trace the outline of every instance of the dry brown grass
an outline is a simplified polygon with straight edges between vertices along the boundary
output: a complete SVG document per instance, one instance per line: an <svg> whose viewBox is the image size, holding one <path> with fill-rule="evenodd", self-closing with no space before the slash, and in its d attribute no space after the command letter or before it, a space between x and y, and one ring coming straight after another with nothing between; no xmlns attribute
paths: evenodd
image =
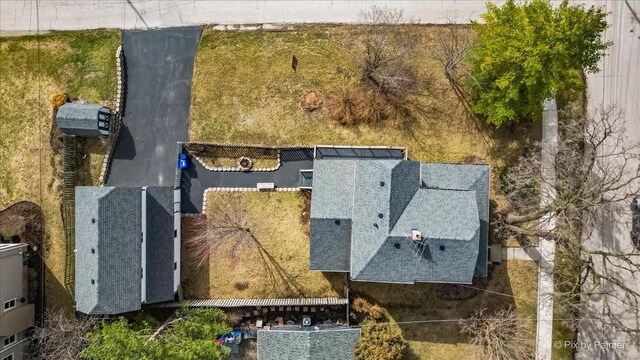
<svg viewBox="0 0 640 360"><path fill-rule="evenodd" d="M51 308L60 307L70 309L71 303L63 287L64 265L64 235L60 210L61 194L61 157L54 154L49 140L52 123L52 107L50 101L54 94L67 93L73 98L80 98L112 106L115 95L115 50L120 41L119 31L91 31L74 33L58 33L40 36L40 64L38 65L37 42L35 37L0 38L0 51L2 58L0 69L0 208L4 208L20 200L32 201L42 206L45 219L45 240L47 271L46 278L46 294L47 306Z"/></svg>
<svg viewBox="0 0 640 360"><path fill-rule="evenodd" d="M501 167L515 161L527 145L540 136L540 124L522 124L512 128L495 129L470 121L444 75L442 66L433 55L433 48L437 46L436 27L424 26L405 27L402 31L417 33L419 45L408 61L418 80L415 105L411 113L420 115L411 121L400 121L390 126L371 123L344 127L331 119L332 108L337 118L350 113L343 110L344 104L332 107L331 102L343 98L344 89L361 88L362 73L359 69L355 55L361 28L356 26L322 27L298 27L293 31L265 32L218 32L211 29L205 30L199 46L194 73L190 122L190 140L226 143L276 145L304 145L333 144L407 146L409 158L416 160L440 162L460 162L469 158L482 159L492 166L491 198L493 211L502 210L506 203L500 192L497 176ZM299 99L310 89L322 94L326 100L323 107L310 113L300 109ZM290 66L292 53L299 59L297 71L293 71Z"/></svg>
<svg viewBox="0 0 640 360"><path fill-rule="evenodd" d="M189 260L188 249L184 247L183 276L183 284L186 298L270 298L293 297L335 297L344 296L345 274L325 274L309 270L309 236L304 232L308 224L300 221L305 203L303 194L296 192L277 192L273 193L255 192L213 192L208 195L207 208L231 202L240 197L246 211L246 223L258 243L254 246L244 247L239 257L231 254L233 244L220 246L213 250L208 265L203 268L198 268ZM189 226L190 217L183 217L183 229Z"/></svg>
<svg viewBox="0 0 640 360"><path fill-rule="evenodd" d="M494 269L490 282L485 291L470 299L454 301L443 301L436 296L436 284L421 284L409 285L365 283L351 282L351 290L371 299L383 307L390 313L392 320L396 322L424 320L458 319L467 318L474 310L487 308L490 313L509 306L513 307L521 317L535 318L537 286L537 264L529 261L505 261ZM409 359L427 358L440 359L446 358L461 359L473 359L473 346L467 343L467 339L460 331L459 325L455 322L439 322L399 325L409 345L406 356ZM535 320L531 320L530 325L535 331Z"/></svg>

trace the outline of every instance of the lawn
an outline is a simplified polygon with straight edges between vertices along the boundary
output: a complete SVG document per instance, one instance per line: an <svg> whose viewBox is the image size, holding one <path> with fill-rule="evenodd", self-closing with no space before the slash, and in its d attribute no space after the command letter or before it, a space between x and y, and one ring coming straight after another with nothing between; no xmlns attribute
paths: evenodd
<svg viewBox="0 0 640 360"><path fill-rule="evenodd" d="M537 285L537 266L534 262L524 261L506 261L495 267L485 292L481 292L471 299L451 301L442 300L436 294L436 285L423 283L412 285L364 283L351 282L351 291L360 294L377 302L388 310L394 322L406 322L427 320L464 319L475 310L488 309L488 313L510 306L516 309L520 317L533 319L530 322L532 332L531 343L534 347ZM423 358L436 359L473 359L473 346L467 343L467 338L461 333L456 321L451 322L430 322L399 325L404 337L408 342L406 358L413 359Z"/></svg>
<svg viewBox="0 0 640 360"><path fill-rule="evenodd" d="M196 58L193 82L190 121L190 140L195 141L247 144L278 145L306 145L329 144L407 146L409 159L439 162L458 162L482 159L492 166L492 180L491 197L494 212L503 208L505 201L500 194L497 178L500 168L515 161L527 145L540 138L540 124L524 123L511 128L495 129L482 125L477 126L465 116L464 110L451 90L439 64L431 53L435 46L434 35L438 28L430 26L413 26L402 30L418 34L419 44L409 62L420 80L418 102L427 111L423 117L404 126L364 125L354 126L342 126L331 120L326 106L310 113L300 109L300 101L306 92L312 90L320 94L326 105L328 97L336 95L346 86L358 84L362 76L358 66L358 36L363 30L358 26L327 27L311 26L289 31L222 32L209 29L204 31ZM293 71L291 63L293 54L298 60L297 70Z"/></svg>
<svg viewBox="0 0 640 360"><path fill-rule="evenodd" d="M218 218L219 211L232 218L236 218L236 214L250 231L253 238L245 242L231 240L221 241L211 240L216 244L205 264L199 267L193 259L189 248L185 246L188 236L183 233L183 285L186 298L268 298L311 297L345 297L344 288L346 284L345 274L326 274L309 270L309 237L308 232L309 200L303 192L209 192L207 199L207 215L209 224L217 224L214 219ZM193 217L183 217L183 229L189 229Z"/></svg>
<svg viewBox="0 0 640 360"><path fill-rule="evenodd" d="M0 210L22 199L42 205L45 218L45 240L47 271L46 295L48 306L71 308L71 303L63 287L65 244L60 208L62 177L62 160L58 150L51 148L56 139L51 140L52 116L51 98L55 93L66 92L71 98L101 103L113 107L116 87L115 51L120 42L119 31L89 31L85 32L53 33L38 37L30 36L0 38L0 51L2 58L0 65ZM102 160L101 150L86 146L83 151L89 153L83 160L80 166L95 169ZM98 177L89 176L84 184L93 184ZM92 154L93 150L101 152Z"/></svg>

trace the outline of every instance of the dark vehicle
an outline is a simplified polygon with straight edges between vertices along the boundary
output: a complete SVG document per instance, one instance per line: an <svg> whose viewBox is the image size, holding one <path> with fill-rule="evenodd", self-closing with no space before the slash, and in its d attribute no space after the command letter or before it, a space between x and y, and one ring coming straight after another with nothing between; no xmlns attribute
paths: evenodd
<svg viewBox="0 0 640 360"><path fill-rule="evenodd" d="M638 249L640 249L640 196L634 197L631 205L632 215L632 228L630 233L632 242L634 246Z"/></svg>

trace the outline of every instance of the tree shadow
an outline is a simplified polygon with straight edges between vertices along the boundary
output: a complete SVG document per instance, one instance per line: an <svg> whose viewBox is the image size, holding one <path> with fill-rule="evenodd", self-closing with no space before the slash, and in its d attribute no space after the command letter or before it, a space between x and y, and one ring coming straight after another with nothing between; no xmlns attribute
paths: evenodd
<svg viewBox="0 0 640 360"><path fill-rule="evenodd" d="M460 300L447 300L455 297L453 293L448 294L444 294L439 288L439 284L426 283L406 284L395 284L351 282L351 300L357 297L363 297L384 307L390 314L390 322L397 322L405 340L417 343L416 348L429 347L428 343L441 344L466 344L469 339L460 331L459 320L468 318L472 313L486 308L489 313L516 305L514 293L506 263L493 268L484 290L482 286L447 284L453 292L457 286L465 290L471 290L478 289L472 297ZM417 359L425 354L415 354L413 349L408 348L405 353L405 357L409 359ZM531 303L532 309L518 309L524 312L523 316L532 316L529 310L535 311L535 297Z"/></svg>
<svg viewBox="0 0 640 360"><path fill-rule="evenodd" d="M211 293L210 266L209 268L210 259L207 259L204 266L198 266L199 261L192 250L186 245L185 238L185 229L192 227L197 220L196 218L204 215L197 215L193 216L183 216L181 219L182 239L181 244L181 285L183 292L183 297L187 299L209 299Z"/></svg>
<svg viewBox="0 0 640 360"><path fill-rule="evenodd" d="M46 309L60 309L69 314L73 313L74 304L74 300L68 292L65 287L56 277L50 268L47 266L45 261L44 271L45 285L45 299Z"/></svg>
<svg viewBox="0 0 640 360"><path fill-rule="evenodd" d="M290 296L304 297L307 291L292 275L285 270L271 254L270 252L265 249L256 237L252 234L251 236L258 250L259 255L262 261L266 272L272 281L273 287L274 290L279 291L284 290L284 293ZM284 287L279 289L279 283Z"/></svg>

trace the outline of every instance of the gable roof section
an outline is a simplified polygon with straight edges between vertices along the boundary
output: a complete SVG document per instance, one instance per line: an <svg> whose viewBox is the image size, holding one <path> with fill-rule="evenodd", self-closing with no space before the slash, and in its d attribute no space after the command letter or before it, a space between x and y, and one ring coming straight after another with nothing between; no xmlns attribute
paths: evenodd
<svg viewBox="0 0 640 360"><path fill-rule="evenodd" d="M76 310L88 314L118 314L141 309L141 291L140 287L141 265L141 195L140 188L130 187L76 187L76 251L75 255L76 271L75 282Z"/></svg>
<svg viewBox="0 0 640 360"><path fill-rule="evenodd" d="M360 337L360 328L354 328L342 327L317 330L312 329L286 328L274 328L267 330L259 330L257 350L259 360L331 360L338 359L345 360L354 359L354 349Z"/></svg>
<svg viewBox="0 0 640 360"><path fill-rule="evenodd" d="M421 177L423 185L428 188L459 190L471 190L475 191L477 205L480 223L478 260L476 264L474 274L480 276L486 276L488 272L487 266L488 256L489 193L490 169L490 165L480 164L449 164L423 163L421 169Z"/></svg>
<svg viewBox="0 0 640 360"><path fill-rule="evenodd" d="M146 303L155 303L165 301L170 301L174 299L173 283L174 265L174 204L173 189L168 187L149 186L143 194L146 198L146 243L146 265L145 272L146 296Z"/></svg>
<svg viewBox="0 0 640 360"><path fill-rule="evenodd" d="M353 281L410 282L421 281L470 283L474 275L486 275L488 228L488 201L489 165L465 165L421 163L413 161L381 159L334 160L317 159L314 163L314 179L311 212L311 270L350 271ZM421 231L427 245L424 252L416 254L411 248L410 233L414 228ZM338 218L341 224L349 224L350 228L333 225Z"/></svg>
<svg viewBox="0 0 640 360"><path fill-rule="evenodd" d="M110 114L110 110L104 106L93 104L65 103L57 111L56 118L56 122L59 129L66 134L91 137L92 136L104 136L106 134L98 129L98 120L99 112L106 112Z"/></svg>

